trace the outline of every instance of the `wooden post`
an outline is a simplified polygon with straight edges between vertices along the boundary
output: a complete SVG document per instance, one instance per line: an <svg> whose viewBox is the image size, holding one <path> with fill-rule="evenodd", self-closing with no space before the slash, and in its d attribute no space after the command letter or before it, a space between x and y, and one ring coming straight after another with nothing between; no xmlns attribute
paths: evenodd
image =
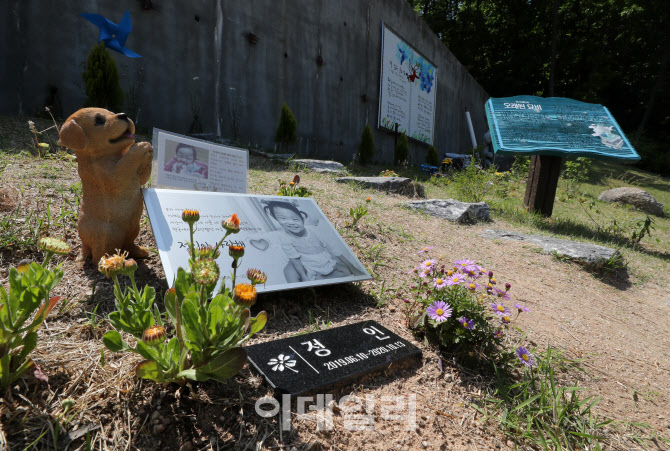
<svg viewBox="0 0 670 451"><path fill-rule="evenodd" d="M524 206L528 211L540 213L543 217L550 217L552 214L559 176L562 158L557 156L539 155L533 155L530 162L530 166L524 201Z"/></svg>

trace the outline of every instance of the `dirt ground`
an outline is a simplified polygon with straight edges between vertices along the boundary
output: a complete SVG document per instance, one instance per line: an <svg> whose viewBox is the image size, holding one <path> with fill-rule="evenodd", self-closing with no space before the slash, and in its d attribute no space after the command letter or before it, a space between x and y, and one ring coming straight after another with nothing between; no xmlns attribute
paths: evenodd
<svg viewBox="0 0 670 451"><path fill-rule="evenodd" d="M292 415L292 430L283 432L278 417L263 418L255 413L256 401L272 393L262 379L247 368L224 384L209 382L186 387L162 386L133 378L137 357L106 352L101 365L101 336L111 327L99 319L114 309L111 283L93 265L74 262L79 243L74 225L53 226L49 232L66 240L74 248L62 264L66 276L54 294L68 299L70 308L55 309L42 329L34 358L49 381L47 386L30 377L18 382L2 400L0 416L5 441L13 449L86 449L89 436L91 449L298 449L365 449L376 450L453 449L457 450L514 449L515 445L491 422L484 422L470 404L484 397L489 381L445 358L440 364L438 350L414 337L406 323L402 300L393 294L409 281L407 271L419 262L418 249L434 245L433 254L446 262L467 257L494 271L500 281L512 283L511 298L531 308L533 313L521 315L518 324L528 335L524 342L532 348L558 347L572 357L581 358L585 372L565 375L566 381L579 384L602 399L595 412L616 421L606 432L608 449L668 449L666 442L650 440L637 443L635 437L670 436L670 294L668 289L667 260L663 261L664 271L647 274L642 267L604 280L576 265L544 254L526 243L481 238L485 228L516 229L503 221L471 226L456 225L403 208L404 197L358 189L335 182L334 177L301 171L302 182L366 267L373 268L378 278L368 282L263 295L254 309L269 311L268 325L250 344L286 337L309 330L374 319L423 350L423 360L416 365L371 376L331 392L338 406L333 409L332 427L317 428L320 411ZM54 216L69 208L75 194L63 189L78 183L75 164L67 160L47 160L12 157L5 160L0 198L0 219L22 222L33 212L41 215L48 205ZM248 193L275 194L278 178L289 181L295 173L253 158ZM402 395L416 398L417 429L407 430L407 420L383 418L381 397ZM374 415L374 430L352 431L346 413L357 404L338 401L351 394L377 401L366 413ZM152 284L162 293L167 287L158 255L154 254L140 263L137 282ZM38 252L12 247L0 248L0 282L6 283L9 268L24 258L40 260ZM354 231L346 227L349 208L360 204L370 195L369 212ZM144 221L139 243L155 250L156 246L148 221ZM61 403L67 398L75 401L74 407L65 415Z"/></svg>

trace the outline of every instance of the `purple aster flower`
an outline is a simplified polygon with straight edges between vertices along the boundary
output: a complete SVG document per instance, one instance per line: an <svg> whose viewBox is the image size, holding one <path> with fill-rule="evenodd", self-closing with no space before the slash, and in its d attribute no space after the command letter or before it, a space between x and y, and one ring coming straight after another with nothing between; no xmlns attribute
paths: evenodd
<svg viewBox="0 0 670 451"><path fill-rule="evenodd" d="M478 266L473 266L475 267L466 268L462 271L464 274L473 279L479 278L481 274Z"/></svg>
<svg viewBox="0 0 670 451"><path fill-rule="evenodd" d="M442 278L438 278L440 277L433 279L433 285L436 289L440 290L447 286L447 280Z"/></svg>
<svg viewBox="0 0 670 451"><path fill-rule="evenodd" d="M494 337L500 339L504 338L503 337L503 330L501 329L497 329L497 330L493 332Z"/></svg>
<svg viewBox="0 0 670 451"><path fill-rule="evenodd" d="M534 359L532 354L526 349L525 348L521 346L517 348L515 352L520 362L529 367L533 367L536 363Z"/></svg>
<svg viewBox="0 0 670 451"><path fill-rule="evenodd" d="M510 299L510 295L504 290L499 289L496 287L492 289L494 290L496 296L505 300L509 300Z"/></svg>
<svg viewBox="0 0 670 451"><path fill-rule="evenodd" d="M432 271L434 266L436 265L437 261L433 259L429 259L424 261L420 264L420 269L421 267L424 271L425 269L429 269Z"/></svg>
<svg viewBox="0 0 670 451"><path fill-rule="evenodd" d="M462 282L464 282L464 276L460 274L452 274L447 280L447 285L449 286L458 285Z"/></svg>
<svg viewBox="0 0 670 451"><path fill-rule="evenodd" d="M420 278L424 278L432 274L432 269L430 268L422 268L419 273Z"/></svg>
<svg viewBox="0 0 670 451"><path fill-rule="evenodd" d="M426 253L432 249L434 248L431 246L428 247L426 247L422 249L418 252L419 255L423 253Z"/></svg>
<svg viewBox="0 0 670 451"><path fill-rule="evenodd" d="M463 327L469 330L475 329L474 328L474 320L472 319L468 319L464 317L463 317L459 319L459 321Z"/></svg>
<svg viewBox="0 0 670 451"><path fill-rule="evenodd" d="M470 281L466 283L465 286L469 291L474 292L480 288L481 288L481 286L473 281Z"/></svg>
<svg viewBox="0 0 670 451"><path fill-rule="evenodd" d="M512 321L511 320L510 316L506 315L502 316L501 315L501 320L503 324L508 324Z"/></svg>
<svg viewBox="0 0 670 451"><path fill-rule="evenodd" d="M442 301L435 301L428 307L427 312L428 316L435 321L439 323L444 321L451 316L452 312L452 308L446 303Z"/></svg>
<svg viewBox="0 0 670 451"><path fill-rule="evenodd" d="M514 306L518 311L519 313L524 312L529 312L532 311L528 308L524 306L517 303L515 303Z"/></svg>
<svg viewBox="0 0 670 451"><path fill-rule="evenodd" d="M510 312L508 308L506 307L501 303L491 303L490 306L491 310L499 316L504 316L509 315Z"/></svg>
<svg viewBox="0 0 670 451"><path fill-rule="evenodd" d="M471 268L475 266L475 262L471 260L467 259L459 259L454 262L454 267L455 267L459 269Z"/></svg>

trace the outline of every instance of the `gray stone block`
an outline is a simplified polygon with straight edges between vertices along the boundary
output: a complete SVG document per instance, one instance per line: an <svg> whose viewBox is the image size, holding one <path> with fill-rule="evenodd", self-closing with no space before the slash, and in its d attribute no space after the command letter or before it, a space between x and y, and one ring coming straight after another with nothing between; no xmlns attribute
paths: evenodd
<svg viewBox="0 0 670 451"><path fill-rule="evenodd" d="M485 202L473 203L468 203L450 199L430 199L428 200L406 202L405 205L410 208L423 211L431 215L453 222L465 224L479 222L490 222L489 207Z"/></svg>
<svg viewBox="0 0 670 451"><path fill-rule="evenodd" d="M314 172L321 173L340 173L344 172L345 168L341 163L334 161L323 160L305 159L297 159L292 161L299 167L304 167Z"/></svg>
<svg viewBox="0 0 670 451"><path fill-rule="evenodd" d="M620 251L602 246L579 242L536 235L530 235L508 231L487 229L482 235L487 238L496 239L504 239L529 242L536 244L542 247L544 253L555 253L560 257L565 257L579 261L593 268L599 268L606 262L618 256Z"/></svg>

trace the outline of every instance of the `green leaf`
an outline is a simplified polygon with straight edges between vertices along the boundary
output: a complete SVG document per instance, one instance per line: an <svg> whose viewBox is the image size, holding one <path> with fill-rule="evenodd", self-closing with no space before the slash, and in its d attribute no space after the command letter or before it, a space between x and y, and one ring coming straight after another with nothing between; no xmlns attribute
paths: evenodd
<svg viewBox="0 0 670 451"><path fill-rule="evenodd" d="M205 338L201 329L197 304L189 297L187 297L182 304L181 313L182 326L184 327L188 339L197 343L202 347L204 346Z"/></svg>
<svg viewBox="0 0 670 451"><path fill-rule="evenodd" d="M156 362L151 360L146 360L139 363L136 368L136 374L139 378L148 379L152 380L156 382L166 382L162 370Z"/></svg>
<svg viewBox="0 0 670 451"><path fill-rule="evenodd" d="M207 373L204 373L194 369L188 369L181 372L177 374L177 378L186 378L197 381L206 381L210 379L215 378Z"/></svg>
<svg viewBox="0 0 670 451"><path fill-rule="evenodd" d="M243 368L247 358L246 351L240 347L236 347L228 350L218 356L207 364L195 369L210 374L218 380L222 381L236 374Z"/></svg>
<svg viewBox="0 0 670 451"><path fill-rule="evenodd" d="M208 325L210 332L211 337L216 337L217 327L222 321L224 317L223 311L218 305L212 306L210 305L208 316Z"/></svg>
<svg viewBox="0 0 670 451"><path fill-rule="evenodd" d="M177 297L175 289L169 289L165 294L164 299L164 303L166 311L169 317L173 324L177 323L176 309Z"/></svg>
<svg viewBox="0 0 670 451"><path fill-rule="evenodd" d="M38 336L36 332L31 332L26 334L23 338L23 348L18 356L18 361L21 362L25 359L36 346L38 340Z"/></svg>
<svg viewBox="0 0 670 451"><path fill-rule="evenodd" d="M251 325L251 328L249 334L250 336L255 334L264 328L267 322L268 316L266 311L262 311L255 317Z"/></svg>
<svg viewBox="0 0 670 451"><path fill-rule="evenodd" d="M11 361L9 352L0 358L0 387L3 391L8 386L10 377L10 361Z"/></svg>
<svg viewBox="0 0 670 451"><path fill-rule="evenodd" d="M135 352L122 338L120 333L117 331L108 331L103 337L102 341L105 347L106 347L111 351L116 352L127 351L131 351Z"/></svg>
<svg viewBox="0 0 670 451"><path fill-rule="evenodd" d="M137 344L136 349L138 353L148 360L159 361L160 357L157 349L144 343L143 341L138 341Z"/></svg>

